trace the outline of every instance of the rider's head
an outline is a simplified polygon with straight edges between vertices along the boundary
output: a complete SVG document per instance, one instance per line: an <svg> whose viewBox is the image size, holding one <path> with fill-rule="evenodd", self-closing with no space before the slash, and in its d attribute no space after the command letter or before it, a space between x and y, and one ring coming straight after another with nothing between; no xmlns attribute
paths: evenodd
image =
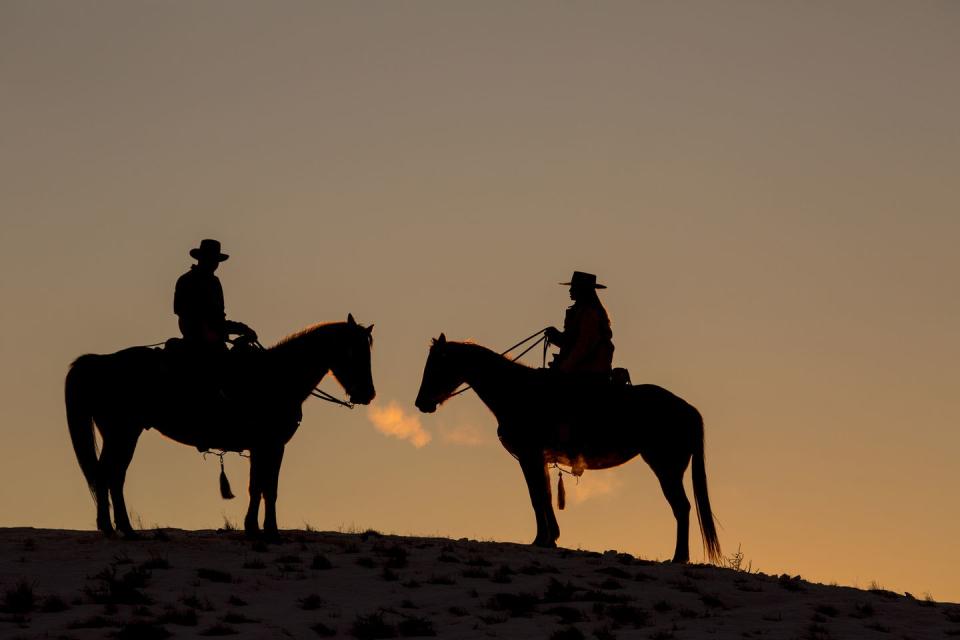
<svg viewBox="0 0 960 640"><path fill-rule="evenodd" d="M568 285L570 298L574 301L588 299L592 297L596 297L596 289L606 289L606 286L596 282L596 275L579 271L575 271L570 282L560 283L563 285Z"/></svg>
<svg viewBox="0 0 960 640"><path fill-rule="evenodd" d="M190 256L198 261L198 267L203 270L213 273L218 267L220 263L228 259L229 255L221 253L221 246L219 241L211 239L204 239L197 248L191 249Z"/></svg>

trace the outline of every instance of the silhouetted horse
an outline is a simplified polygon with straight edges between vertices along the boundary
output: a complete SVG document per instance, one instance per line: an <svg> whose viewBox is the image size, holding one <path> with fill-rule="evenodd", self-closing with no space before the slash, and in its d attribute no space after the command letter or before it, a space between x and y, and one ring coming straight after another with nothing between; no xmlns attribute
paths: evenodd
<svg viewBox="0 0 960 640"><path fill-rule="evenodd" d="M560 533L552 505L548 465L554 463L569 465L575 470L613 468L640 454L654 471L677 520L677 537L673 562L689 561L688 535L690 506L683 484L683 476L692 457L694 494L706 556L713 563L722 557L709 501L704 464L704 439L702 418L695 408L663 388L652 385L614 385L604 380L526 367L479 345L447 341L442 333L430 350L415 406L430 414L462 383L470 384L498 420L498 435L504 447L517 458L525 477L537 524L536 545L554 547Z"/></svg>
<svg viewBox="0 0 960 640"><path fill-rule="evenodd" d="M67 420L75 454L97 505L97 528L107 534L113 533L108 502L112 499L116 529L128 536L135 536L125 507L123 488L126 472L142 430L152 428L185 445L234 451L250 450L250 504L243 524L248 535L259 533L258 515L261 498L265 501L264 530L268 535L277 535L276 506L278 478L285 446L300 425L302 403L330 370L355 403L368 404L375 396L370 359L373 331L356 323L351 314L346 322L315 325L291 336L270 349L246 354L224 354L230 379L211 390L207 380L207 396L222 396L198 402L184 378L187 362L176 366L174 354L144 347L134 347L107 355L83 355L75 361L67 375L65 389ZM101 433L102 451L98 458L94 427Z"/></svg>

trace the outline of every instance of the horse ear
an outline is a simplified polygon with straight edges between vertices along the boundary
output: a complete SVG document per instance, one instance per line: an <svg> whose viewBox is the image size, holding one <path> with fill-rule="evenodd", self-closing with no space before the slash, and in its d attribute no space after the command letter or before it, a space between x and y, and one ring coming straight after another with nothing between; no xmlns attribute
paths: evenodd
<svg viewBox="0 0 960 640"><path fill-rule="evenodd" d="M348 313L348 317L347 322L350 325L356 325L356 322L354 318L351 313Z"/></svg>
<svg viewBox="0 0 960 640"><path fill-rule="evenodd" d="M436 343L442 345L446 343L446 338L444 333L441 333L439 337L436 341Z"/></svg>
<svg viewBox="0 0 960 640"><path fill-rule="evenodd" d="M372 335L372 331L375 325L373 324L372 324L366 328L366 332L371 335Z"/></svg>

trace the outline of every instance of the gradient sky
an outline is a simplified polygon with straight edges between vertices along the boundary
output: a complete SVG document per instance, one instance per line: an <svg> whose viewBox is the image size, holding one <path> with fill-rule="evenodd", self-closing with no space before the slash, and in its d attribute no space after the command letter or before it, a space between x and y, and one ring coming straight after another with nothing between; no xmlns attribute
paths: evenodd
<svg viewBox="0 0 960 640"><path fill-rule="evenodd" d="M375 404L351 412L316 400L306 403L303 426L289 445L280 480L280 527L374 528L387 532L529 542L535 529L520 470L496 440L494 419L471 393L424 417L413 406L430 338L441 333L501 349L544 325L562 323L567 290L556 285L576 269L598 272L613 322L617 364L630 367L634 381L661 384L695 404L706 419L708 482L726 553L741 549L755 569L959 601L960 301L957 294L960 228L960 4L952 2L624 2L584 3L44 2L0 2L0 318L0 430L7 444L0 472L0 525L92 529L95 513L71 448L63 414L62 379L75 356L160 341L178 332L171 307L174 281L192 262L186 253L204 237L218 237L232 257L221 270L229 316L253 325L268 344L312 322L346 319L375 323ZM638 460L616 470L586 473L560 516L562 545L670 558L675 523L651 471ZM128 504L144 526L210 528L241 520L246 500L220 501L215 462L149 431L142 439L127 481ZM226 461L236 493L246 485L246 460ZM408 438L386 437L376 423L407 428Z"/></svg>

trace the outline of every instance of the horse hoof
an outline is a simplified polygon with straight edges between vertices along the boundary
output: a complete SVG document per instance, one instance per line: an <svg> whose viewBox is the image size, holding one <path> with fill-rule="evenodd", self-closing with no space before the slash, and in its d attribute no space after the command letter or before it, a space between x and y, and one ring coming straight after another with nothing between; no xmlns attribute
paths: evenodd
<svg viewBox="0 0 960 640"><path fill-rule="evenodd" d="M543 548L556 548L557 546L556 542L551 540L534 540L532 545Z"/></svg>
<svg viewBox="0 0 960 640"><path fill-rule="evenodd" d="M134 541L143 539L141 535L137 532L132 529L124 529L118 531L124 539Z"/></svg>

